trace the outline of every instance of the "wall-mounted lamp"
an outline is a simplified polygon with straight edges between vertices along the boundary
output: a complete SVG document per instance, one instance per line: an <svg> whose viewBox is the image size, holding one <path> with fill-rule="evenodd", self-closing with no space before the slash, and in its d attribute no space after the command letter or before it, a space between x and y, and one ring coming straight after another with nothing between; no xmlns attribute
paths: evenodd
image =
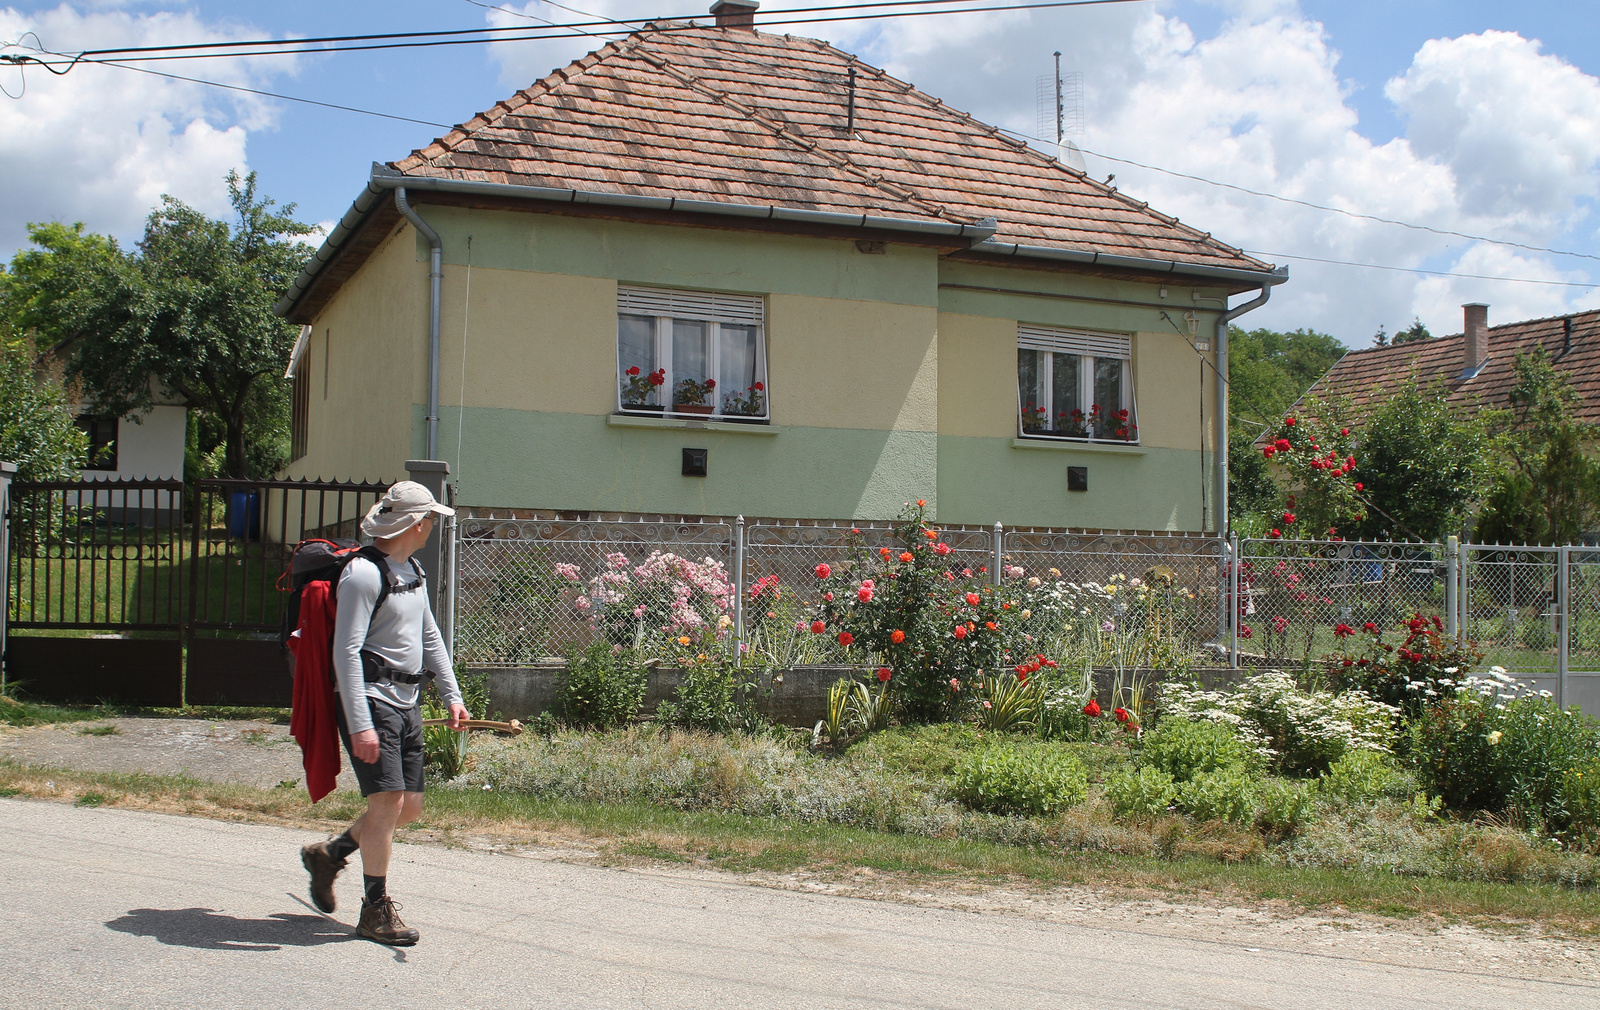
<svg viewBox="0 0 1600 1010"><path fill-rule="evenodd" d="M707 476L707 464L708 450L703 448L682 448L682 475L702 477Z"/></svg>

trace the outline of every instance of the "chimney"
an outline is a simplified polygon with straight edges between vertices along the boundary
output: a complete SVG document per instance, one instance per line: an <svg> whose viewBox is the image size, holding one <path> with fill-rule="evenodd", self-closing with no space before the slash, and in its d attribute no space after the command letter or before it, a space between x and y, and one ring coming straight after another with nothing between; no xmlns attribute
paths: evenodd
<svg viewBox="0 0 1600 1010"><path fill-rule="evenodd" d="M1463 305L1464 321L1464 347L1460 379L1469 379L1476 376L1486 362L1489 353L1487 317L1488 305L1484 303L1468 303Z"/></svg>
<svg viewBox="0 0 1600 1010"><path fill-rule="evenodd" d="M754 31L754 13L760 5L754 0L718 0L710 7L710 13L714 15L717 27L724 28L734 28Z"/></svg>

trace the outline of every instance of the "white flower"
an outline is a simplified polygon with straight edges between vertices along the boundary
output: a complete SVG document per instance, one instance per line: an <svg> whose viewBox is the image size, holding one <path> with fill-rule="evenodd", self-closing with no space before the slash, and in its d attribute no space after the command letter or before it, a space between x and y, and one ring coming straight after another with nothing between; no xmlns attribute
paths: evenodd
<svg viewBox="0 0 1600 1010"><path fill-rule="evenodd" d="M1447 674L1454 674L1458 672L1459 667L1448 667L1443 671Z"/></svg>
<svg viewBox="0 0 1600 1010"><path fill-rule="evenodd" d="M1496 730L1487 735L1487 742L1492 746L1497 745L1501 740L1503 735L1502 731Z"/></svg>

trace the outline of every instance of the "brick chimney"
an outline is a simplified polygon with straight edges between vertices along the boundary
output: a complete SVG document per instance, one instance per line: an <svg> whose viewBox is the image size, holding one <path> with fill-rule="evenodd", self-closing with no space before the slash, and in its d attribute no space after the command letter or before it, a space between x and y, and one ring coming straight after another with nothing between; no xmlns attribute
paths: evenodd
<svg viewBox="0 0 1600 1010"><path fill-rule="evenodd" d="M1468 379L1476 376L1486 362L1489 354L1487 317L1488 305L1484 303L1468 303L1463 305L1464 321L1464 346L1460 379Z"/></svg>
<svg viewBox="0 0 1600 1010"><path fill-rule="evenodd" d="M754 0L718 0L710 8L710 13L714 15L717 26L723 28L734 28L754 31L754 13L760 5Z"/></svg>

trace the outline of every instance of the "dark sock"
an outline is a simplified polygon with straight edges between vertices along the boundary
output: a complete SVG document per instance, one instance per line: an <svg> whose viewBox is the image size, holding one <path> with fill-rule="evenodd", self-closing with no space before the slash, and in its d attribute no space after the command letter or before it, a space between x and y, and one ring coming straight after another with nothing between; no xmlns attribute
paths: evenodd
<svg viewBox="0 0 1600 1010"><path fill-rule="evenodd" d="M351 836L348 830L327 843L327 852L336 859L344 859L359 848L358 844Z"/></svg>
<svg viewBox="0 0 1600 1010"><path fill-rule="evenodd" d="M373 876L363 874L365 892L364 897L364 904L370 905L376 903L386 896L386 876Z"/></svg>

